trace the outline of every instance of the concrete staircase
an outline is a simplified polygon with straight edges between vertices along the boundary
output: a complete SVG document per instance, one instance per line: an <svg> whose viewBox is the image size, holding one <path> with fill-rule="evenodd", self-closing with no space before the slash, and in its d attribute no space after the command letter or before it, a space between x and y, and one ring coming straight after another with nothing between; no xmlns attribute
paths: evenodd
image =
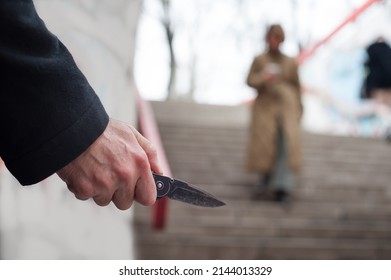
<svg viewBox="0 0 391 280"><path fill-rule="evenodd" d="M152 208L135 205L136 255L138 259L391 259L391 146L382 140L318 135L302 132L304 165L300 178L300 184L295 192L293 204L288 208L271 201L256 201L252 199L252 192L257 180L257 175L245 173L244 163L247 140L248 108L240 106L235 107L202 105L170 102L153 102L153 106L158 122L161 135L172 170L175 177L199 186L226 202L226 206L218 208L201 208L170 200L167 227L162 231L154 231L151 227Z"/></svg>

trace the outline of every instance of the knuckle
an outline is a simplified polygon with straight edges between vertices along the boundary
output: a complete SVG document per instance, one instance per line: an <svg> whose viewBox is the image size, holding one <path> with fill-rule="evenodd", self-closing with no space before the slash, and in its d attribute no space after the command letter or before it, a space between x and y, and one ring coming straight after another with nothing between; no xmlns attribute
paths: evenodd
<svg viewBox="0 0 391 280"><path fill-rule="evenodd" d="M136 163L138 167L142 170L146 169L150 169L149 164L148 158L147 157L145 153L138 153L135 158Z"/></svg>
<svg viewBox="0 0 391 280"><path fill-rule="evenodd" d="M133 154L134 161L138 164L140 162L144 160L145 156L142 150L139 150Z"/></svg>
<svg viewBox="0 0 391 280"><path fill-rule="evenodd" d="M107 199L106 197L95 197L93 198L96 204L103 207L108 205L111 201L111 199Z"/></svg>
<svg viewBox="0 0 391 280"><path fill-rule="evenodd" d="M133 165L129 164L117 164L115 168L114 174L118 183L122 184L127 182L132 181L133 176L134 177L132 168L131 166ZM116 191L115 189L114 191Z"/></svg>
<svg viewBox="0 0 391 280"><path fill-rule="evenodd" d="M133 200L121 201L116 200L118 199L114 199L113 202L118 209L121 210L125 210L129 209L132 205L133 204Z"/></svg>
<svg viewBox="0 0 391 280"><path fill-rule="evenodd" d="M132 203L127 203L127 204L119 206L118 209L123 210L128 210L132 205Z"/></svg>
<svg viewBox="0 0 391 280"><path fill-rule="evenodd" d="M94 192L93 193L93 189L91 186L84 184L85 185L80 185L80 186L75 188L74 191L74 193L77 199L84 200L88 199L93 196Z"/></svg>
<svg viewBox="0 0 391 280"><path fill-rule="evenodd" d="M134 197L133 187L129 184L118 190L113 194L112 200L116 207L121 210L126 210L130 208L132 206Z"/></svg>

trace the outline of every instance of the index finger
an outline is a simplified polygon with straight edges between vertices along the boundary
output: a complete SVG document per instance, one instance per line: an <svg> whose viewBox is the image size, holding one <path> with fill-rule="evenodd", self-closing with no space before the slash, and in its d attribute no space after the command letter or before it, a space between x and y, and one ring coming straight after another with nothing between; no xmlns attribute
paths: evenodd
<svg viewBox="0 0 391 280"><path fill-rule="evenodd" d="M137 182L135 188L135 200L141 204L147 206L153 205L155 203L157 196L157 192L155 182L153 176L151 172L147 172L143 174Z"/></svg>
<svg viewBox="0 0 391 280"><path fill-rule="evenodd" d="M156 149L153 144L138 132L135 128L131 127L130 127L136 137L137 140L139 144L146 154L148 158L151 168L155 173L162 174L163 172L158 160L158 157ZM151 177L152 179L152 174Z"/></svg>

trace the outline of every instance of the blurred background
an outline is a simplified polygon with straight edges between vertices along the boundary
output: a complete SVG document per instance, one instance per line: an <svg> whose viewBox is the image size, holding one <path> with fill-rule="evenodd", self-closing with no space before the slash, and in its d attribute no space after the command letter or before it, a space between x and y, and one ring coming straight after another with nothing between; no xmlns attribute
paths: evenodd
<svg viewBox="0 0 391 280"><path fill-rule="evenodd" d="M326 1L304 0L83 0L34 0L37 10L51 31L65 43L101 99L111 116L136 125L140 119L149 119L148 125L156 128L157 134L150 140L162 148L160 156L167 159L166 170L175 177L202 187L226 202L227 206L216 209L205 209L170 201L149 208L136 205L129 211L118 211L111 205L101 208L88 201L77 201L58 178L52 177L34 187L22 188L3 166L0 170L0 255L2 259L389 259L391 255L391 152L386 139L391 122L390 108L388 104L360 97L366 75L367 47L381 37L391 43L391 2L368 0L332 0ZM272 23L279 23L284 27L286 38L281 51L298 60L304 113L301 123L303 166L292 204L287 207L272 201L254 201L252 191L258 179L256 175L247 173L244 166L248 138L249 112L256 92L245 83L253 58L265 50L265 28ZM136 101L137 94L147 101L153 115L147 110L140 110Z"/></svg>
<svg viewBox="0 0 391 280"><path fill-rule="evenodd" d="M314 53L303 60L300 66L300 76L305 89L303 98L307 109L303 124L306 129L329 133L335 133L369 135L378 128L374 119L370 128L366 126L368 119L358 126L354 121L365 106L359 97L365 74L366 47L380 36L390 40L390 27L391 16L389 0L375 5L368 5L368 1L357 0L343 1L281 0L277 1L241 0L219 1L166 1L144 0L136 44L135 76L139 89L147 99L158 100L174 99L191 100L201 103L237 105L252 99L255 95L254 91L246 85L245 81L253 58L265 48L265 36L266 26L278 22L284 27L287 36L281 50L288 55L296 57L302 52L308 51L322 41L327 39ZM175 62L174 67L170 66L171 61ZM171 34L171 40L167 34Z"/></svg>

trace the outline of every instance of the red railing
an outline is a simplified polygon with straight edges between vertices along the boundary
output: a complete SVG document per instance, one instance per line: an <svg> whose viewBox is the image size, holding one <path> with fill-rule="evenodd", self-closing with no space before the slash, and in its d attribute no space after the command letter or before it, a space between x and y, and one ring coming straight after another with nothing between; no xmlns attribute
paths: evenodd
<svg viewBox="0 0 391 280"><path fill-rule="evenodd" d="M323 39L315 44L315 45L304 51L300 53L297 59L298 64L304 63L302 62L309 57L314 54L317 49L326 43L336 34L341 30L344 26L353 21L373 4L383 2L383 0L369 0L366 2L361 6L355 10L339 25L329 34Z"/></svg>
<svg viewBox="0 0 391 280"><path fill-rule="evenodd" d="M159 162L166 176L172 176L171 170L163 147L159 132L154 114L150 104L146 101L138 94L137 96L138 118L138 127L143 136L147 138L155 147L157 151ZM155 203L153 207L152 225L154 229L163 229L165 226L167 218L168 206L168 202L167 198L163 198Z"/></svg>

